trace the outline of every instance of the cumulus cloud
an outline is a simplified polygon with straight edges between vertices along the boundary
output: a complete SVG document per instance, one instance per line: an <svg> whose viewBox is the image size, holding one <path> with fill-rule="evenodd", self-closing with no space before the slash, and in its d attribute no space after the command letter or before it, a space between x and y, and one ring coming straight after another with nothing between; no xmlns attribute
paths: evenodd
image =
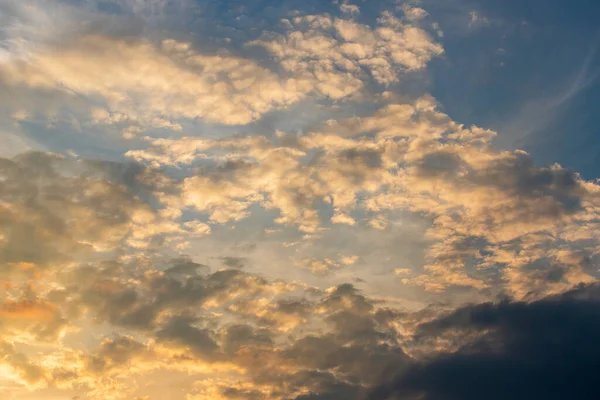
<svg viewBox="0 0 600 400"><path fill-rule="evenodd" d="M3 29L8 56L0 58L0 73L5 101L10 107L6 119L29 120L62 119L78 128L109 124L120 130L124 138L133 139L146 129L155 128L180 131L182 120L199 119L206 122L230 125L246 125L273 111L285 108L307 97L342 99L362 89L371 76L376 82L388 84L397 81L400 72L423 69L431 58L442 53L443 49L418 24L407 9L406 19L399 19L389 12L383 13L375 30L349 19L335 18L327 14L298 16L287 21L290 30L282 36L265 32L261 39L246 44L261 45L277 58L281 68L268 68L256 60L225 49L219 51L168 37L148 39L141 29L132 29L132 18L92 12L93 7L75 7L60 3L55 4L60 25L52 25L44 15L43 4L32 2L26 7L10 3L6 10L12 18ZM127 10L148 25L153 15L170 9L165 3L147 5L126 2L113 5L123 13ZM173 4L172 8L183 14L186 6Z"/></svg>
<svg viewBox="0 0 600 400"><path fill-rule="evenodd" d="M300 16L282 21L288 28L285 34L269 34L253 43L265 48L280 60L283 68L298 78L298 82L312 87L322 95L335 99L346 97L362 88L365 74L379 84L389 84L398 80L398 75L402 72L423 69L430 59L443 53L443 48L431 38L427 32L418 26L418 18L411 18L411 8L407 8L406 22L385 11L378 20L378 27L372 28L349 19L335 18L329 15L316 15ZM342 8L346 13L358 12L357 8L344 4Z"/></svg>
<svg viewBox="0 0 600 400"><path fill-rule="evenodd" d="M432 242L426 253L423 273L405 277L407 283L425 287L428 291L443 291L450 287L470 287L481 291L502 283L486 270L500 269L510 292L524 296L533 291L540 295L566 289L571 284L594 281L591 268L562 262L539 252L532 258L518 258L514 245L524 255L527 242L544 231L549 239L547 246L577 249L583 238L570 240L566 235L595 219L598 189L594 183L584 181L574 172L557 165L542 167L534 165L529 155L522 151L500 151L491 146L494 132L477 127L466 127L453 121L439 109L431 97L425 96L410 103L385 104L370 116L327 122L302 136L282 136L272 139L263 136L235 139L211 140L188 138L174 140L154 139L149 149L128 152L136 160L157 166L190 164L200 160L206 165L194 176L185 179L176 198L163 198L168 207L191 207L208 214L213 222L220 223L248 218L251 204L259 204L265 209L277 208L282 215L275 222L295 225L303 232L316 233L334 223L386 229L390 222L385 216L396 209L425 214L433 222L425 237ZM322 207L329 207L333 213L329 220L323 218ZM542 269L559 271L551 277L534 265L538 262ZM358 221L355 215L366 211L372 213ZM541 258L548 258L547 268Z"/></svg>
<svg viewBox="0 0 600 400"><path fill-rule="evenodd" d="M0 169L2 178L0 194L3 232L0 244L0 260L6 267L7 272L20 270L24 275L31 275L42 269L64 265L77 259L78 255L115 250L123 246L145 248L160 238L166 236L176 237L199 234L195 231L188 232L176 221L176 217L154 209L140 197L146 195L149 202L153 195L152 182L145 182L144 170L115 164L82 160L73 160L57 155L42 153L26 153L11 159L1 159Z"/></svg>

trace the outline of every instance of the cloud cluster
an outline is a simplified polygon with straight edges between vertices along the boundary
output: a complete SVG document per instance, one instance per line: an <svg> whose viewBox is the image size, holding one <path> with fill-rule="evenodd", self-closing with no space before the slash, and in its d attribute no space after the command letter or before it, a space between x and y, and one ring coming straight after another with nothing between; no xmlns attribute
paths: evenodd
<svg viewBox="0 0 600 400"><path fill-rule="evenodd" d="M505 365L523 365L517 355L532 359L543 353L542 362L523 370L523 376L538 377L549 373L551 340L543 341L548 316L557 316L561 321L553 335L562 344L585 343L597 304L596 285L536 301L473 305L442 314L443 308L408 313L367 296L350 284L337 285L324 291L299 282L266 279L239 268L241 257L219 258L226 269L214 269L181 255L169 258L160 248L172 239L197 234L190 228L203 222L182 220L170 197L178 197L185 183L140 165L69 159L51 154L33 153L3 161L2 177L3 225L3 271L7 287L1 302L2 361L13 380L32 390L78 391L93 399L133 397L142 390L136 378L168 371L199 381L188 388L189 398L323 399L410 398L462 398L466 391L450 372L462 365L466 374L489 367L488 385L472 392L482 396ZM504 273L533 277L543 289L537 295L593 279L584 273L594 262L573 244L590 239L574 219L593 216L595 186L557 167L512 166L524 153L495 152L487 143L490 133L458 126L424 100L401 107L406 131L379 133L377 127L390 110L387 106L371 118L340 122L347 135L334 134L340 127L328 123L310 135L274 143L263 137L222 141L159 141L148 155L162 156L161 146L172 146L191 162L198 157L210 161L192 177L206 179L205 190L233 184L252 190L236 174L269 165L251 179L267 177L285 189L287 181L274 171L306 168L308 180L327 173L321 188L344 212L373 203L383 208L383 196L404 194L403 207L435 216L429 235L434 242L426 253L440 268L427 267L421 277L402 270L409 283L449 282L464 285L469 269L456 263L479 259L479 263L506 262ZM539 201L533 221L519 237L495 230L488 213ZM470 181L485 194L486 189L506 197L482 210L476 202L453 200ZM303 258L297 263L318 273L357 263L356 255L333 258ZM71 347L69 337L109 326L108 331L84 350ZM445 233L453 220L453 232L488 224L492 231L463 240L459 233ZM559 263L562 270L545 269L546 276L535 275L530 263L541 263L543 258ZM334 192L335 185L370 196L344 202L344 191ZM387 176L388 193L379 193L369 176ZM241 151L240 161L222 160L222 149ZM552 230L562 235L563 247L539 232ZM520 246L517 258L502 259L510 246ZM521 379L501 393L508 394L527 383ZM471 168L460 174L453 171L467 159ZM562 328L576 325L579 336L572 337ZM509 279L506 290L525 298ZM19 347L24 343L41 351L24 353ZM590 364L577 358L569 362L572 367ZM200 378L209 371L219 371L220 377ZM440 146L451 158L438 161ZM317 150L316 159L304 161L305 154ZM14 246L34 243L36 252ZM495 176L487 186L480 176ZM547 389L562 394L567 386ZM356 223L367 227L371 216ZM167 198L168 207L153 208ZM451 153L460 140L462 152ZM485 278L474 275L473 286ZM370 127L371 139L361 136ZM149 243L140 252L139 240ZM175 151L163 152L178 159ZM460 220L468 215L470 226ZM215 193L226 196L230 189ZM391 215L379 212L388 221Z"/></svg>
<svg viewBox="0 0 600 400"><path fill-rule="evenodd" d="M423 271L405 280L431 291L441 291L453 286L471 287L480 290L506 282L508 291L521 297L561 291L574 284L593 281L593 262L585 266L569 257L595 258L594 253L584 249L595 236L584 233L582 226L589 227L597 221L598 188L595 183L583 181L578 175L557 165L540 167L533 164L529 155L522 151L498 151L490 143L496 133L476 127L467 128L453 121L441 111L430 97L422 97L414 102L384 105L371 116L329 122L304 135L280 135L274 139L260 136L219 140L190 138L152 140L150 149L131 151L127 154L139 161L156 165L183 165L201 161L203 165L196 175L184 178L175 197L163 197L164 203L173 208L190 207L207 214L212 222L221 223L247 218L252 204L258 204L267 209L276 208L282 216L274 222L296 225L301 231L316 234L336 223L385 229L393 211L403 210L427 216L433 222L426 235L430 242ZM325 219L323 209L330 209L333 215ZM490 270L502 271L500 281ZM547 252L551 247L563 250Z"/></svg>
<svg viewBox="0 0 600 400"><path fill-rule="evenodd" d="M297 78L299 82L314 88L319 93L333 99L339 99L350 95L362 88L366 74L376 82L386 85L397 81L400 72L424 69L430 59L443 53L443 48L424 30L418 26L419 18L410 18L414 13L414 9L409 7L404 11L407 15L404 20L399 19L390 12L384 12L378 20L378 25L375 29L349 19L335 18L329 15L316 15L300 16L282 21L288 31L284 34L271 33L252 43L263 47L280 60L283 68Z"/></svg>
<svg viewBox="0 0 600 400"><path fill-rule="evenodd" d="M134 267L112 262L72 268L59 274L53 288L40 293L81 330L108 323L113 329L127 330L129 335L118 334L103 338L95 350L74 350L58 341L52 351L29 357L18 352L8 343L3 346L2 360L28 388L51 387L71 390L83 387L90 398L121 398L118 393L132 393L135 387L124 383L138 375L160 370L168 370L194 375L220 370L225 374L222 384L194 390L195 397L214 395L230 398L253 394L257 398L287 398L325 391L336 395L341 391L355 397L408 357L397 345L396 331L373 303L350 285L335 287L325 293L308 290L301 285L267 280L235 270L222 270L207 274L202 266L187 261L184 268L180 259L162 269ZM4 304L4 314L14 313L18 307L25 318L33 312L39 317L44 303L26 305ZM24 339L12 337L17 342Z"/></svg>
<svg viewBox="0 0 600 400"><path fill-rule="evenodd" d="M116 19L107 14L96 14L63 4L56 4L63 29L50 27L49 21L40 17L44 5L33 2L27 7L12 5L6 12L14 17L4 29L9 56L0 58L0 73L3 91L11 94L4 99L11 106L7 117L19 120L62 117L77 125L109 124L118 126L128 139L148 128L181 130L181 120L200 119L205 122L229 125L245 125L257 120L272 111L285 108L307 97L341 99L359 91L370 78L381 83L396 82L400 72L423 69L431 58L442 53L443 49L420 27L415 19L400 20L389 12L383 14L376 29L345 19L322 15L297 16L289 22L287 34L278 39L266 31L262 39L245 44L263 46L280 61L280 68L268 68L255 59L235 54L234 49L216 51L209 46L200 46L184 41L168 38L152 40L129 28L127 18ZM139 4L125 4L125 8L144 19L145 12L154 8L140 9ZM86 20L85 28L73 20ZM107 23L115 26L108 32L104 27ZM166 4L157 5L157 9L166 10Z"/></svg>
<svg viewBox="0 0 600 400"><path fill-rule="evenodd" d="M28 357L8 343L2 343L2 359L17 379L33 389L46 386L68 389L84 387L89 398L122 398L123 393L133 394L136 388L124 382L153 371L171 371L196 376L220 370L220 378L200 379L189 390L190 399L220 398L225 399L253 398L260 399L429 399L530 397L539 394L558 399L576 389L582 398L587 398L598 367L593 343L597 334L597 315L600 310L597 285L582 286L566 293L531 302L505 300L497 303L474 304L445 312L435 310L413 313L390 308L367 297L350 284L333 287L324 292L311 292L299 286L267 281L235 270L223 270L208 274L201 265L175 260L165 268L134 270L112 265L70 271L62 280L63 289L56 289L46 294L63 310L70 310L70 318L83 315L97 318L96 323L107 321L115 328L129 330L130 335L114 335L101 340L96 349L85 351L61 348L42 356ZM303 323L288 325L294 317Z"/></svg>
<svg viewBox="0 0 600 400"><path fill-rule="evenodd" d="M252 61L226 54L203 54L194 50L189 44L167 39L157 44L142 40L117 38L99 35L82 36L58 47L43 49L22 60L16 60L2 65L1 73L4 81L13 87L20 86L41 91L58 91L67 96L77 95L103 102L106 108L99 109L94 115L96 121L102 123L118 122L123 119L136 123L161 126L160 121L182 118L201 118L211 122L227 124L247 124L270 110L286 106L304 95L293 86L293 82L283 82L272 72Z"/></svg>

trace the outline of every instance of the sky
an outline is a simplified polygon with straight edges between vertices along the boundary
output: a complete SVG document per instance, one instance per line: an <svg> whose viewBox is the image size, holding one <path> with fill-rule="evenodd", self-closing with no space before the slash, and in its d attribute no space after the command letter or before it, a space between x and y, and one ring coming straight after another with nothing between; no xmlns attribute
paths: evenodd
<svg viewBox="0 0 600 400"><path fill-rule="evenodd" d="M0 0L0 398L10 400L363 400L594 399L600 364L600 237L600 118L596 108L600 94L600 5L597 1L535 0L277 0Z"/></svg>

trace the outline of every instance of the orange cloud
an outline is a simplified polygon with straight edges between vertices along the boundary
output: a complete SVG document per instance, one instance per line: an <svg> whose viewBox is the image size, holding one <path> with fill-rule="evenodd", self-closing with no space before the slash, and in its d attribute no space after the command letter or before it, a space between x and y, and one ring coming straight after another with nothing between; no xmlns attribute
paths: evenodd
<svg viewBox="0 0 600 400"><path fill-rule="evenodd" d="M8 301L0 307L0 318L45 321L50 321L55 318L57 311L56 306L50 303L35 300L37 301L20 301L22 302Z"/></svg>

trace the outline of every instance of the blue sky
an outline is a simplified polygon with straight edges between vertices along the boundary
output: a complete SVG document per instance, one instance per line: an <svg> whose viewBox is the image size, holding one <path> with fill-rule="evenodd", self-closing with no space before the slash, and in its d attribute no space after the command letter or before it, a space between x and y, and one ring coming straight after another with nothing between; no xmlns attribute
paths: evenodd
<svg viewBox="0 0 600 400"><path fill-rule="evenodd" d="M447 35L444 40L447 58L434 64L432 92L444 106L446 111L459 121L487 126L500 132L497 143L506 148L523 148L531 152L537 163L544 164L558 162L581 173L589 179L598 177L597 138L599 124L594 99L598 94L598 84L600 32L596 22L600 7L596 1L579 1L572 3L561 1L509 1L459 2L463 10L472 7L480 16L480 22L474 23L472 29L457 35ZM441 26L446 13L449 27L460 16L445 1L439 12ZM457 30L464 29L464 22Z"/></svg>

